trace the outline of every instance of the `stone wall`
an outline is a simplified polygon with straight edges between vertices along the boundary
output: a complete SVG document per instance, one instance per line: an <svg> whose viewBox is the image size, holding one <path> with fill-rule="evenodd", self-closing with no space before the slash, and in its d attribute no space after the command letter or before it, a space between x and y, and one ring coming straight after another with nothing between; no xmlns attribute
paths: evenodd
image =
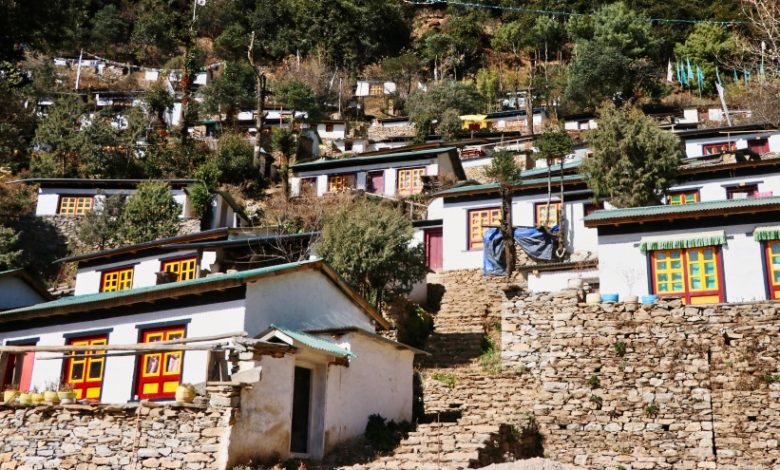
<svg viewBox="0 0 780 470"><path fill-rule="evenodd" d="M664 468L695 469L778 468L780 464L780 364L780 307L776 302L695 306L683 306L679 300L661 301L651 306L616 304L587 305L579 303L574 291L554 294L532 295L506 300L502 314L502 354L506 367L524 375L523 393L533 400L533 413L544 440L544 455L588 468L637 469ZM529 377L536 384L527 385Z"/></svg>
<svg viewBox="0 0 780 470"><path fill-rule="evenodd" d="M416 127L412 124L408 125L384 127L375 122L368 127L367 134L369 140L376 141L380 141L397 137L414 137L416 134Z"/></svg>
<svg viewBox="0 0 780 470"><path fill-rule="evenodd" d="M150 403L123 405L61 405L39 406L0 405L0 469L74 469L83 470L132 468L205 469L224 468L227 458L224 451L235 409L229 394L212 395L212 402L208 405L167 404L161 405Z"/></svg>

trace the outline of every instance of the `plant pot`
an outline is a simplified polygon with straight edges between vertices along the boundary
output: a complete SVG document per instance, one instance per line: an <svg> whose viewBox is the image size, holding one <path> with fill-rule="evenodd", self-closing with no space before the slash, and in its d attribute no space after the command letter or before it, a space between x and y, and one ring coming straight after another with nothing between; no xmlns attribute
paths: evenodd
<svg viewBox="0 0 780 470"><path fill-rule="evenodd" d="M75 401L76 396L75 392L71 391L58 391L57 394L60 401L67 400Z"/></svg>
<svg viewBox="0 0 780 470"><path fill-rule="evenodd" d="M632 295L628 296L626 296L624 300L624 303L630 304L634 304L638 303L638 296Z"/></svg>
<svg viewBox="0 0 780 470"><path fill-rule="evenodd" d="M597 304L601 302L601 295L598 293L588 293L586 296L586 303L591 304Z"/></svg>
<svg viewBox="0 0 780 470"><path fill-rule="evenodd" d="M601 296L602 302L617 302L619 299L619 294L602 294Z"/></svg>
<svg viewBox="0 0 780 470"><path fill-rule="evenodd" d="M19 403L23 405L28 405L32 403L31 398L31 394L29 393L20 393L19 396Z"/></svg>
<svg viewBox="0 0 780 470"><path fill-rule="evenodd" d="M568 279L567 284L568 284L568 288L573 289L578 289L582 287L583 282L582 278L570 278L572 279Z"/></svg>
<svg viewBox="0 0 780 470"><path fill-rule="evenodd" d="M641 297L642 304L649 305L654 303L658 300L658 296L656 295L645 295Z"/></svg>
<svg viewBox="0 0 780 470"><path fill-rule="evenodd" d="M30 400L32 404L39 404L43 402L45 398L43 394L41 393L31 393L30 396Z"/></svg>
<svg viewBox="0 0 780 470"><path fill-rule="evenodd" d="M44 401L49 403L53 403L56 404L60 402L60 399L58 395L58 392L54 391L50 391L48 390L44 392Z"/></svg>
<svg viewBox="0 0 780 470"><path fill-rule="evenodd" d="M187 384L182 384L177 387L175 394L175 400L179 402L189 403L193 402L196 396L195 389L193 385Z"/></svg>
<svg viewBox="0 0 780 470"><path fill-rule="evenodd" d="M19 394L19 390L5 390L3 394L3 400L7 405L7 403L11 403Z"/></svg>

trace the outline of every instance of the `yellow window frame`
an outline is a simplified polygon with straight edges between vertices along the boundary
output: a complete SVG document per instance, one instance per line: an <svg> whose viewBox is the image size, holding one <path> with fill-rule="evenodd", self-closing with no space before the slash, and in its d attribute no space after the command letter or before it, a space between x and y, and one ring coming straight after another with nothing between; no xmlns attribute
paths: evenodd
<svg viewBox="0 0 780 470"><path fill-rule="evenodd" d="M775 287L780 286L780 279L775 282L775 275L780 273L780 241L767 241L767 259L769 274L769 279L771 286ZM774 248L778 249L777 250L776 254Z"/></svg>
<svg viewBox="0 0 780 470"><path fill-rule="evenodd" d="M193 279L195 278L196 270L196 257L181 259L163 262L162 267L162 271L174 273L177 277L176 281L181 281Z"/></svg>
<svg viewBox="0 0 780 470"><path fill-rule="evenodd" d="M86 380L87 370L86 357L74 358L70 359L67 377L67 383L81 383ZM73 374L74 366L82 364L82 373L80 377L74 377ZM71 345L78 346L84 346L89 344L89 341L74 341ZM73 352L72 355L76 355Z"/></svg>
<svg viewBox="0 0 780 470"><path fill-rule="evenodd" d="M680 192L672 193L669 197L669 205L681 205L699 202L699 191L682 191Z"/></svg>
<svg viewBox="0 0 780 470"><path fill-rule="evenodd" d="M102 272L101 288L101 292L110 292L131 289L133 284L134 267Z"/></svg>
<svg viewBox="0 0 780 470"><path fill-rule="evenodd" d="M484 228L489 225L493 225L501 222L501 208L487 208L485 209L476 209L468 211L468 224L469 238L468 249L475 249L482 248L483 244L483 238Z"/></svg>
<svg viewBox="0 0 780 470"><path fill-rule="evenodd" d="M91 196L60 196L58 214L65 215L83 215L92 211L94 203L94 198Z"/></svg>
<svg viewBox="0 0 780 470"><path fill-rule="evenodd" d="M670 294L685 293L685 267L683 254L682 250L657 250L652 252L654 292L658 294ZM673 267L672 265L675 261L679 262L679 267ZM673 280L675 274L680 276L678 281ZM680 289L674 289L674 284L680 284ZM662 275L666 275L666 280L661 280ZM666 285L667 289L661 289L662 285Z"/></svg>
<svg viewBox="0 0 780 470"><path fill-rule="evenodd" d="M162 375L178 375L181 373L182 363L182 354L181 350L176 352L169 352L164 354L163 358L162 371ZM183 338L184 336L184 330L182 329L180 330L173 330L166 332L165 337L166 341L168 341ZM174 371L169 371L167 368L168 362L168 358L172 356L178 357L177 369Z"/></svg>
<svg viewBox="0 0 780 470"><path fill-rule="evenodd" d="M714 247L703 247L701 248L689 248L685 250L688 279L688 288L689 292L704 292L720 290L718 267L719 269L717 253ZM707 278L712 278L714 281L714 287L707 287ZM708 252L712 253L710 259L705 259L705 254ZM693 287L695 281L699 282L700 287L697 288ZM711 265L712 270L708 274L707 269L707 265ZM696 255L696 260L692 258Z"/></svg>
<svg viewBox="0 0 780 470"><path fill-rule="evenodd" d="M99 358L88 357L87 365L86 370L86 379L84 380L91 381L102 380L104 371L105 361L105 357L97 357ZM99 374L95 377L90 374L92 369L92 365L96 363L100 364ZM103 345L107 344L107 340L104 338L102 339L95 339L90 342L91 345ZM97 353L93 351L90 351L90 355Z"/></svg>
<svg viewBox="0 0 780 470"><path fill-rule="evenodd" d="M547 203L536 203L536 225L540 226L544 225L548 227L553 227L559 223L561 207L561 203L557 201L555 202L550 202L549 207L551 213L548 222L547 215Z"/></svg>
<svg viewBox="0 0 780 470"><path fill-rule="evenodd" d="M338 174L336 175L328 175L328 192L336 192L336 193L349 191L355 188L356 184L356 174Z"/></svg>
<svg viewBox="0 0 780 470"><path fill-rule="evenodd" d="M425 167L419 167L417 168L399 169L397 172L397 186L399 194L417 194L422 192L423 187L422 178L425 174Z"/></svg>

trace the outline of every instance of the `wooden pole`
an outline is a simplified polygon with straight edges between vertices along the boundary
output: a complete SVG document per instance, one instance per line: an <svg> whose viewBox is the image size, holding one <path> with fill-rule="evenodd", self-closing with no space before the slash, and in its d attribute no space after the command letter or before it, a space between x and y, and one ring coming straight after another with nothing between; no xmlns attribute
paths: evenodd
<svg viewBox="0 0 780 470"><path fill-rule="evenodd" d="M0 346L0 352L5 352L18 354L32 352L38 353L43 352L61 353L74 352L109 351L130 351L151 352L168 352L210 350L219 347L229 346L225 342L196 345L183 345L160 344L160 341L155 343L122 344L114 345L54 346Z"/></svg>
<svg viewBox="0 0 780 470"><path fill-rule="evenodd" d="M109 357L132 356L136 356L150 353L148 351L123 351L119 352L98 354L71 354L52 356L36 357L36 360L55 360L78 359L86 358L95 359ZM194 351L203 350L212 352L232 350L230 349L232 348L220 349L211 346L200 349L186 349L190 351ZM176 352L182 351L180 348Z"/></svg>

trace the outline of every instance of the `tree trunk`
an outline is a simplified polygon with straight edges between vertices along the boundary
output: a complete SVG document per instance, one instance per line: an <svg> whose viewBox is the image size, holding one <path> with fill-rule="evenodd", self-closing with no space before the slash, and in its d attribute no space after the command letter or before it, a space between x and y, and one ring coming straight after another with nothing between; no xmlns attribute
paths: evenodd
<svg viewBox="0 0 780 470"><path fill-rule="evenodd" d="M511 212L512 202L512 188L511 184L502 184L500 188L502 203L501 210L502 214L500 230L502 234L504 247L504 258L506 266L506 273L507 277L511 277L514 272L516 263L516 254L515 241L513 236Z"/></svg>
<svg viewBox="0 0 780 470"><path fill-rule="evenodd" d="M526 118L529 135L534 136L533 117L533 87L534 69L534 65L533 60L530 60L529 67L529 79L526 98L525 102L526 114Z"/></svg>
<svg viewBox="0 0 780 470"><path fill-rule="evenodd" d="M551 166L553 159L548 157L546 160L547 165L548 187L548 195L546 207L546 213L544 225L549 226L551 200L552 187L551 186Z"/></svg>
<svg viewBox="0 0 780 470"><path fill-rule="evenodd" d="M259 174L262 179L266 178L267 163L261 151L262 147L262 139L264 123L264 108L265 86L266 79L265 75L256 70L256 109L257 115L255 120L256 128L256 132L253 157L253 163L259 170Z"/></svg>

